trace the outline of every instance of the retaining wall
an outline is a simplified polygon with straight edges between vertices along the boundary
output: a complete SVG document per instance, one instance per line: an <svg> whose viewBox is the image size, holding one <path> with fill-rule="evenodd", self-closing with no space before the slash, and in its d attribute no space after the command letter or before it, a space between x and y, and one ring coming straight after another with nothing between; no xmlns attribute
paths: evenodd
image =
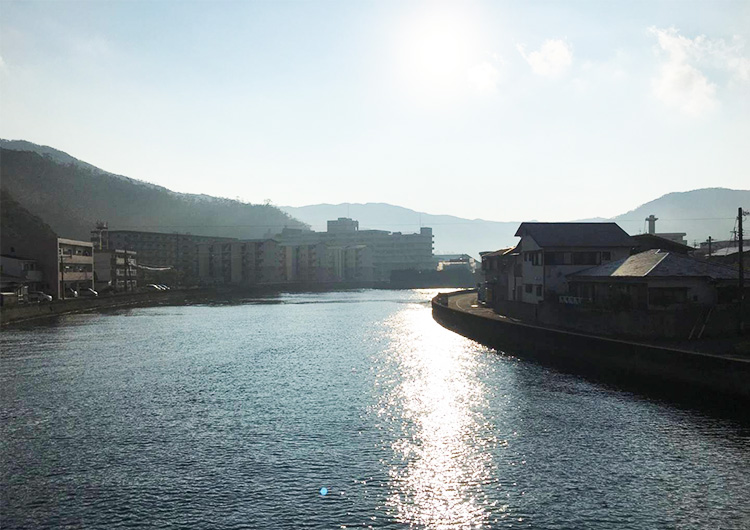
<svg viewBox="0 0 750 530"><path fill-rule="evenodd" d="M521 357L528 357L569 371L591 375L615 383L669 392L689 393L694 397L721 402L725 406L745 413L750 400L750 360L697 353L621 340L617 340L488 318L450 308L433 300L433 318L443 326L489 347Z"/></svg>

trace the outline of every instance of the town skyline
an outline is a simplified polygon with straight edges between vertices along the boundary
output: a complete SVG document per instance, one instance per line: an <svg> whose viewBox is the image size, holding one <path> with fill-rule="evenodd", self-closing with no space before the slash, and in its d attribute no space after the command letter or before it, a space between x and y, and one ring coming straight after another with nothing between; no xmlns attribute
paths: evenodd
<svg viewBox="0 0 750 530"><path fill-rule="evenodd" d="M103 169L174 190L288 206L350 202L384 202L427 212L500 221L535 219L542 221L612 217L669 192L714 187L745 189L750 158L742 140L750 135L750 53L747 48L750 7L744 2L723 2L720 9L700 2L664 2L601 6L590 1L569 6L541 3L323 3L253 3L5 2L0 27L0 86L3 96L0 136L52 146Z"/></svg>

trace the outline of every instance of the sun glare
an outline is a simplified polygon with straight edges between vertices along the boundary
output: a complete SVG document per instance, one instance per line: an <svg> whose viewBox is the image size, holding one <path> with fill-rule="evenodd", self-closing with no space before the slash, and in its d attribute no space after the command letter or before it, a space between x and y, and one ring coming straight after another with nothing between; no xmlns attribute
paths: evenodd
<svg viewBox="0 0 750 530"><path fill-rule="evenodd" d="M443 100L451 98L466 88L469 81L471 69L481 62L482 51L479 47L477 40L478 25L473 21L469 13L464 10L454 9L433 9L426 12L421 12L407 19L400 30L397 49L400 76L410 94L422 100Z"/></svg>
<svg viewBox="0 0 750 530"><path fill-rule="evenodd" d="M381 413L395 421L388 422L396 436L391 445L392 463L389 472L391 493L387 502L397 520L410 526L440 529L457 528L480 528L488 523L490 502L483 487L489 481L493 465L490 452L477 449L477 442L482 449L496 442L492 434L481 429L486 421L481 411L485 403L484 388L476 379L477 365L476 352L464 338L451 336L433 321L430 312L421 307L409 307L385 324L392 342L384 375L395 369L403 380L385 396L381 404Z"/></svg>

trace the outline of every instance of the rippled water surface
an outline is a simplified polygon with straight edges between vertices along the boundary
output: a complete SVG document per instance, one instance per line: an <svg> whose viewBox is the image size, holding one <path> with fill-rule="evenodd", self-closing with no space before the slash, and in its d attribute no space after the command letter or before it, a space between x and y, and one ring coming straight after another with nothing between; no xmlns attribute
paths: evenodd
<svg viewBox="0 0 750 530"><path fill-rule="evenodd" d="M489 350L440 327L432 319L428 301L435 291L364 291L282 296L235 305L148 308L72 316L32 327L6 329L0 334L2 411L2 528L414 528L750 528L750 431L741 424L602 386Z"/></svg>

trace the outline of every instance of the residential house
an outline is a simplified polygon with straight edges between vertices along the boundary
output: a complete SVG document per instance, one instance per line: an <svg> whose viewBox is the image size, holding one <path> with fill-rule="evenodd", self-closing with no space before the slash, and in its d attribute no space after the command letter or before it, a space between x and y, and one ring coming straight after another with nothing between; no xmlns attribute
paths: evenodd
<svg viewBox="0 0 750 530"><path fill-rule="evenodd" d="M631 237L635 243L633 253L635 254L655 249L659 249L686 255L690 254L696 249L680 242L665 238L660 234L639 234Z"/></svg>
<svg viewBox="0 0 750 530"><path fill-rule="evenodd" d="M520 265L520 270L513 270L508 279L508 300L534 304L550 299L556 301L559 295L566 295L568 291L567 276L573 273L605 263L619 260L629 256L634 243L631 237L615 223L549 223L525 222L520 225L515 235L521 239L517 247L518 255L515 265Z"/></svg>
<svg viewBox="0 0 750 530"><path fill-rule="evenodd" d="M661 310L694 304L710 306L731 302L737 293L738 271L730 267L699 260L679 253L653 249L632 256L568 275L571 295L582 298L596 306L601 306L617 310Z"/></svg>
<svg viewBox="0 0 750 530"><path fill-rule="evenodd" d="M509 293L516 291L508 287L512 279L515 284L516 271L520 277L521 267L516 265L518 254L517 247L508 247L492 252L481 252L481 268L484 281L480 284L479 293L479 300L484 303L493 307L497 306L498 302L508 300Z"/></svg>

